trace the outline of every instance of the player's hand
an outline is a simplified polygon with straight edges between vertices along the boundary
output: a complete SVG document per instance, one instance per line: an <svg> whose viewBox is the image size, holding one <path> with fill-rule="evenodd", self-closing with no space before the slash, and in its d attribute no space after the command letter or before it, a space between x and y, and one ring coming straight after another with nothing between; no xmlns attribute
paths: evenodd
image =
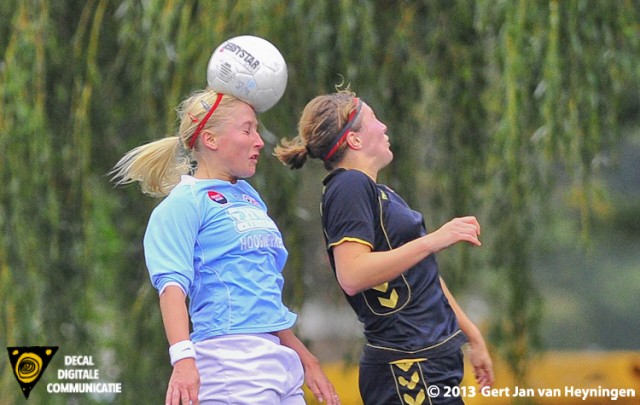
<svg viewBox="0 0 640 405"><path fill-rule="evenodd" d="M473 367L475 377L478 384L482 387L490 386L493 385L495 379L493 365L492 361L487 348L483 341L479 343L471 343L469 353L468 352L469 359Z"/></svg>
<svg viewBox="0 0 640 405"><path fill-rule="evenodd" d="M437 230L425 236L427 238L431 239L433 253L436 253L456 243L464 241L476 246L482 245L479 239L480 231L480 224L474 216L468 216L464 217L455 218L445 224Z"/></svg>
<svg viewBox="0 0 640 405"><path fill-rule="evenodd" d="M196 367L194 358L185 358L175 363L171 377L168 386L165 403L167 405L199 405L198 393L200 384L199 372Z"/></svg>
<svg viewBox="0 0 640 405"><path fill-rule="evenodd" d="M339 405L340 401L335 389L321 368L319 363L312 364L307 364L305 368L305 382L307 386L311 391L317 400L321 403L329 405Z"/></svg>

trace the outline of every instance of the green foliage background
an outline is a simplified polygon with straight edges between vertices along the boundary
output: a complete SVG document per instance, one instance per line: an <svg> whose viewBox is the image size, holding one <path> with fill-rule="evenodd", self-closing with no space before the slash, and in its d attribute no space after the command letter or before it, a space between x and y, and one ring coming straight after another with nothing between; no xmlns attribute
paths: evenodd
<svg viewBox="0 0 640 405"><path fill-rule="evenodd" d="M477 214L483 225L483 249L455 248L440 259L445 277L456 292L475 289L479 280L494 280L489 342L507 360L517 378L525 378L527 361L540 344L541 297L534 281L534 251L553 204L566 204L572 222L580 224L577 239L588 240L590 227L610 202L599 176L599 162L624 139L622 128L638 126L640 70L640 3L636 0L604 1L570 0L430 0L264 0L260 1L4 0L0 8L0 346L61 345L60 355L94 353L105 380L123 382L123 393L113 398L114 403L161 403L170 371L155 293L149 284L141 249L141 239L149 213L157 201L143 197L135 187L114 189L105 176L117 159L133 147L172 133L175 128L175 107L189 92L205 86L205 68L212 50L225 39L240 34L260 35L277 45L289 64L289 84L281 103L261 117L267 146L253 182L266 200L290 251L286 289L288 303L298 310L319 285L338 293L323 262L316 218L322 169L314 164L299 173L286 170L270 154L278 138L295 136L297 119L306 102L318 94L332 91L344 78L388 126L396 159L382 179L424 213L430 230L456 215ZM0 362L1 400L16 404L22 399L8 362ZM46 396L41 386L32 395L31 403L76 403L73 396ZM80 402L95 400L83 395Z"/></svg>

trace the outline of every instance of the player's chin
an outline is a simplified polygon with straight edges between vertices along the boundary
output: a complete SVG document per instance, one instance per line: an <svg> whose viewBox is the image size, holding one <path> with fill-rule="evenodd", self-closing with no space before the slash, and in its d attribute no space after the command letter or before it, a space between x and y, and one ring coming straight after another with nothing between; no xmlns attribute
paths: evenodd
<svg viewBox="0 0 640 405"><path fill-rule="evenodd" d="M388 164L393 160L394 156L393 152L389 149L388 151L387 164Z"/></svg>
<svg viewBox="0 0 640 405"><path fill-rule="evenodd" d="M248 166L244 171L242 178L247 178L251 177L255 175L257 170L257 162L253 162L248 165Z"/></svg>

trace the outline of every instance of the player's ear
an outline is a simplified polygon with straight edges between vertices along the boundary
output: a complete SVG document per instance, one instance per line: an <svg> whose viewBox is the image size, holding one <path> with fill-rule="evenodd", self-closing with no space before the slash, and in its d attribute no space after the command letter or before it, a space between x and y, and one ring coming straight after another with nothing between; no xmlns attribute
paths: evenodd
<svg viewBox="0 0 640 405"><path fill-rule="evenodd" d="M347 136L346 140L348 147L354 150L358 150L362 148L362 139L358 136L356 132L350 131L348 135Z"/></svg>
<svg viewBox="0 0 640 405"><path fill-rule="evenodd" d="M218 149L218 145L216 141L216 137L209 131L203 131L201 135L201 141L203 145L209 149L213 150L217 150Z"/></svg>

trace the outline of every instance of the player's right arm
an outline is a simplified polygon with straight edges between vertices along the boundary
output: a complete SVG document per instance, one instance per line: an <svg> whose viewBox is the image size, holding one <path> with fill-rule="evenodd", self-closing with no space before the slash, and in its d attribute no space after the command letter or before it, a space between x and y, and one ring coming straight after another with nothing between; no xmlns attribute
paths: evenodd
<svg viewBox="0 0 640 405"><path fill-rule="evenodd" d="M476 246L480 246L479 236L480 232L480 226L476 218L472 216L455 218L447 223L437 230L407 243L397 248L387 251L374 252L369 245L353 241L345 241L332 247L335 263L337 279L341 287L348 295L352 295L394 279L431 254L436 253L458 242L465 241Z"/></svg>
<svg viewBox="0 0 640 405"><path fill-rule="evenodd" d="M170 346L189 339L189 321L185 295L181 288L175 285L169 285L164 289L160 295L160 308L166 335ZM198 398L198 393L200 382L199 373L196 367L195 358L191 357L186 357L176 362L173 367L173 371L169 382L166 397L166 404L170 405L189 404L197 405L199 403Z"/></svg>

